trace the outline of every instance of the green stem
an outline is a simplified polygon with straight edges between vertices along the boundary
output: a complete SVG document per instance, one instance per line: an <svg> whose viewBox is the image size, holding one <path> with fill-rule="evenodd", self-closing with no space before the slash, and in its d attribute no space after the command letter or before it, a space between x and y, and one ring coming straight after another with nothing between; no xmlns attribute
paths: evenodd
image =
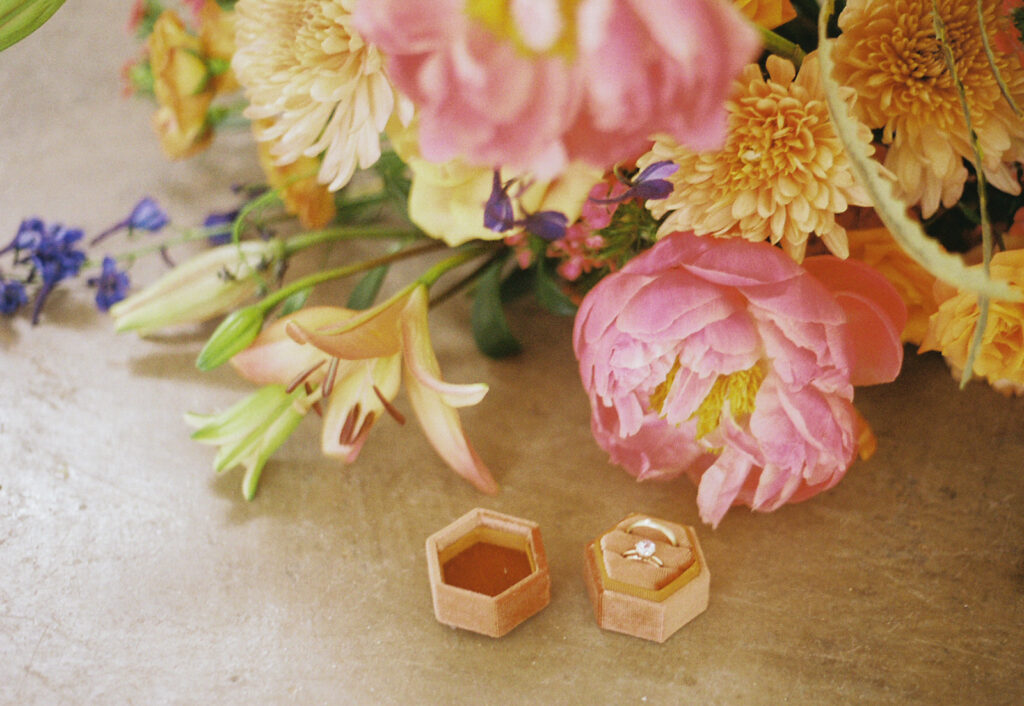
<svg viewBox="0 0 1024 706"><path fill-rule="evenodd" d="M942 47L946 65L956 87L967 130L969 140L974 156L983 244L983 260L982 267L987 278L990 274L990 265L993 249L993 237L988 213L987 192L987 180L984 169L984 156L973 123L972 115L964 88L948 38L946 26L939 12L936 0L932 0L932 17L937 39ZM988 296L980 293L978 297L979 316L960 382L960 387L964 388L973 376L974 363L983 344L989 316L990 300ZM982 34L986 31L982 23Z"/></svg>
<svg viewBox="0 0 1024 706"><path fill-rule="evenodd" d="M254 305L264 312L266 312L296 292L331 280L343 278L354 274L445 247L444 243L437 241L430 241L421 245L357 263L315 273L295 281L271 294Z"/></svg>
<svg viewBox="0 0 1024 706"><path fill-rule="evenodd" d="M756 26L760 34L765 48L774 54L790 60L794 65L798 70L806 54L800 46L770 30L760 26Z"/></svg>
<svg viewBox="0 0 1024 706"><path fill-rule="evenodd" d="M304 249L327 242L357 239L407 239L419 236L418 232L405 227L377 227L355 226L340 226L313 231L305 232L287 239L284 244L285 250L285 257L289 257Z"/></svg>
<svg viewBox="0 0 1024 706"><path fill-rule="evenodd" d="M426 285L428 289L435 284L439 278L449 271L467 262L491 251L493 247L481 245L477 245L457 253L451 257L444 260L434 265L415 281L416 283Z"/></svg>

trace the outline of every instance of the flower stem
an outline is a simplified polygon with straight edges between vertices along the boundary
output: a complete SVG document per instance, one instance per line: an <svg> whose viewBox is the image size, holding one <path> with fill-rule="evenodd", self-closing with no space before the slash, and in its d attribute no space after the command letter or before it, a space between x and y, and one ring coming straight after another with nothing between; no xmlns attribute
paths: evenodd
<svg viewBox="0 0 1024 706"><path fill-rule="evenodd" d="M806 55L802 48L793 42L784 38L778 34L761 26L756 26L766 49L777 55L790 60L794 65L796 69L799 69L803 59Z"/></svg>
<svg viewBox="0 0 1024 706"><path fill-rule="evenodd" d="M269 295L255 305L265 312L298 291L321 284L328 281L343 278L364 271L446 247L443 242L432 240L417 246L360 262L336 268L315 273L297 280Z"/></svg>
<svg viewBox="0 0 1024 706"><path fill-rule="evenodd" d="M466 249L436 264L430 268L416 280L416 283L425 285L429 288L439 280L444 274L453 269L493 250L493 247L478 245Z"/></svg>
<svg viewBox="0 0 1024 706"><path fill-rule="evenodd" d="M289 257L304 249L327 242L356 239L404 239L413 238L419 235L418 231L412 230L407 227L338 226L299 234L287 239L284 244L285 248L285 257Z"/></svg>

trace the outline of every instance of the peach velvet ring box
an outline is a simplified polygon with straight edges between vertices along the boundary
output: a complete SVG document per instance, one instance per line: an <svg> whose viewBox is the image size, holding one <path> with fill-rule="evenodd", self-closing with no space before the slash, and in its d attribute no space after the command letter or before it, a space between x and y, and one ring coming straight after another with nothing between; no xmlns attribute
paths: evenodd
<svg viewBox="0 0 1024 706"><path fill-rule="evenodd" d="M632 514L586 545L584 571L587 588L600 627L663 643L680 628L705 610L708 604L710 576L701 548L693 528L639 514Z"/></svg>
<svg viewBox="0 0 1024 706"><path fill-rule="evenodd" d="M427 563L435 616L442 623L499 638L547 606L550 600L550 575L538 525L530 521L484 509L476 508L431 536L426 541Z"/></svg>

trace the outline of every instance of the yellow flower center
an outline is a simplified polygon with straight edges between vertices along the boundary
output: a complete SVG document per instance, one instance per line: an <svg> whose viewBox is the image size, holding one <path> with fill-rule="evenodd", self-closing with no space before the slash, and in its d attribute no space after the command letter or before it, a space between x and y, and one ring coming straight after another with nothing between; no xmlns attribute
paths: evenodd
<svg viewBox="0 0 1024 706"><path fill-rule="evenodd" d="M734 418L752 413L755 408L755 398L765 376L764 368L759 362L749 369L718 377L708 394L691 418L697 418L697 440L718 428L725 403L728 401L730 413Z"/></svg>
<svg viewBox="0 0 1024 706"><path fill-rule="evenodd" d="M729 405L729 413L735 418L753 413L755 406L755 399L765 376L765 367L759 362L749 369L718 376L710 391L690 419L697 419L697 439L704 437L719 427L722 414L726 401ZM650 407L662 415L665 401L681 365L677 360L665 378L655 389L650 398Z"/></svg>
<svg viewBox="0 0 1024 706"><path fill-rule="evenodd" d="M575 10L582 0L562 0L542 6L534 2L530 15L517 11L518 4L510 0L466 0L465 11L467 16L481 23L498 38L511 41L518 51L528 56L555 55L571 58L575 51L576 37ZM524 35L523 28L528 30Z"/></svg>

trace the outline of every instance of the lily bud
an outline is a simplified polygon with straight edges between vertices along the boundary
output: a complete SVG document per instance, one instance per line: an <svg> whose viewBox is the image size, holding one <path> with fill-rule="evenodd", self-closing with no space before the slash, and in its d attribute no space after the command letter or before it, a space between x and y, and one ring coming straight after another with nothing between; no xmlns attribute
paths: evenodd
<svg viewBox="0 0 1024 706"><path fill-rule="evenodd" d="M228 244L209 250L176 267L147 288L116 304L110 311L115 321L115 329L120 332L132 330L145 335L166 327L203 321L232 310L260 293L263 283L260 273L269 271L284 258L284 245L278 241L248 241L238 244Z"/></svg>
<svg viewBox="0 0 1024 706"><path fill-rule="evenodd" d="M265 315L264 311L258 306L254 305L233 312L223 320L208 340L197 359L196 366L200 371L209 371L219 366L249 346L257 337L262 327Z"/></svg>

